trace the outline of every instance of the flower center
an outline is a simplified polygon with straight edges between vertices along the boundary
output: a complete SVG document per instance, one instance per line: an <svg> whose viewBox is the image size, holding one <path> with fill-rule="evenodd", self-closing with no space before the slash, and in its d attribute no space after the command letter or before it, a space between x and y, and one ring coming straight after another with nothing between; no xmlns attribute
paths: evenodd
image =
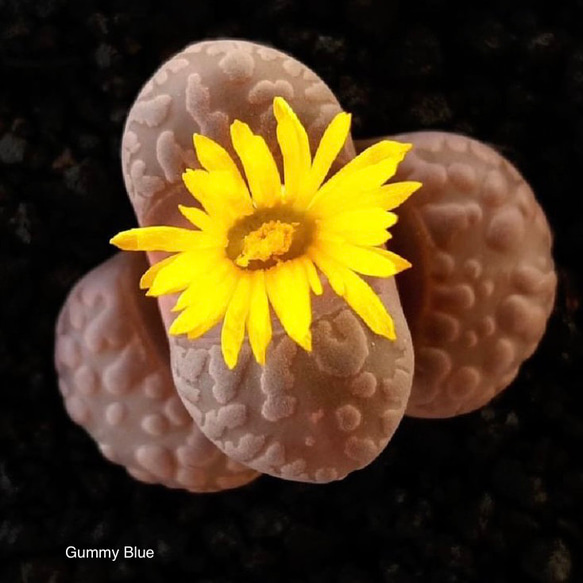
<svg viewBox="0 0 583 583"><path fill-rule="evenodd" d="M291 246L295 229L300 223L286 223L279 220L271 220L263 224L257 229L246 235L243 240L243 249L239 256L235 259L235 263L242 267L248 267L250 261L258 260L264 262L273 259L277 262L281 256L286 254L289 250Z"/></svg>
<svg viewBox="0 0 583 583"><path fill-rule="evenodd" d="M273 267L279 263L293 259L303 254L311 242L313 237L314 223L304 214L283 206L259 209L251 215L241 218L230 230L228 234L227 256L239 267L250 270L267 269Z"/></svg>

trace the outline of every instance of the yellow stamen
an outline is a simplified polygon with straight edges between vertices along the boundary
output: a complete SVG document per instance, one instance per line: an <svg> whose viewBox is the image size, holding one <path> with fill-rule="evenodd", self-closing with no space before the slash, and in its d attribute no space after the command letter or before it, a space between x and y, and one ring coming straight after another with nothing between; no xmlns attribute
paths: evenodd
<svg viewBox="0 0 583 583"><path fill-rule="evenodd" d="M284 223L278 220L272 220L263 224L257 229L247 234L244 238L242 251L235 261L236 264L242 267L247 267L250 261L261 261L265 262L271 259L278 261L278 258L287 253L291 247L295 230L299 223Z"/></svg>

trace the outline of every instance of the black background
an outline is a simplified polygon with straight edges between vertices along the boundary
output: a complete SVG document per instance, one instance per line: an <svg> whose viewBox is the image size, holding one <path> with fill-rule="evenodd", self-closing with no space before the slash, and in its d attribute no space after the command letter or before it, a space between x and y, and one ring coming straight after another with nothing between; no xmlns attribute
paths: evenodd
<svg viewBox="0 0 583 583"><path fill-rule="evenodd" d="M455 4L434 0L241 1L237 8L219 0L162 1L0 0L0 579L1 583L294 581L301 582L543 582L583 581L583 450L581 300L581 258L583 251L583 3L579 0L540 3L509 0ZM484 410L454 420L428 421L405 419L386 451L369 467L329 486L303 485L265 477L241 490L219 495L194 495L140 484L101 457L91 439L67 417L57 389L52 360L54 320L69 288L86 272L111 254L108 237L135 221L122 184L119 150L123 119L142 84L164 60L193 40L229 36L267 42L305 62L331 86L345 109L354 113L355 138L428 128L459 131L493 144L514 162L532 184L554 230L559 293L546 336L511 388ZM126 544L155 549L156 559L147 561L77 561L64 558L67 544L88 548L120 547Z"/></svg>

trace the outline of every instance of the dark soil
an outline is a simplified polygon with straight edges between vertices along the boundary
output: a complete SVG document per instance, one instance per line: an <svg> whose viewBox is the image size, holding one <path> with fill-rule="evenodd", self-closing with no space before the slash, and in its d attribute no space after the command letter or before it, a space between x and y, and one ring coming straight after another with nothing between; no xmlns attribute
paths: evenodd
<svg viewBox="0 0 583 583"><path fill-rule="evenodd" d="M244 1L235 6L208 0L0 0L0 581L4 583L213 582L465 583L532 582L583 582L583 340L582 335L583 173L583 3L579 0L546 2L491 0L487 3L416 0ZM141 85L164 60L193 40L229 36L261 41L293 54L323 77L354 117L356 138L424 129L459 131L493 144L514 162L532 184L554 230L560 293L546 336L513 385L487 409L450 421L405 420L387 450L369 467L334 485L314 486L263 478L246 488L226 494L199 496L141 484L102 458L92 440L66 416L57 388L52 359L54 322L59 309L74 282L113 252L107 239L134 221L120 172L119 146L124 118ZM154 560L78 561L64 558L66 545L101 548L135 545L155 549Z"/></svg>

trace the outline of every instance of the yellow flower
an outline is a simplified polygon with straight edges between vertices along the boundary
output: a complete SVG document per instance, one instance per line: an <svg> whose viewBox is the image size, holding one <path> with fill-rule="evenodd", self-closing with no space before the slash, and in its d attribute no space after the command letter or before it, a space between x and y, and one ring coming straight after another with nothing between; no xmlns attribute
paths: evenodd
<svg viewBox="0 0 583 583"><path fill-rule="evenodd" d="M184 184L203 208L179 206L181 212L197 229L157 226L125 230L110 241L123 250L163 251L175 254L152 266L142 277L140 284L152 296L182 292L173 310L181 312L170 327L170 334L187 334L190 339L200 337L223 320L221 339L224 360L231 369L236 365L246 330L256 361L263 365L272 335L270 304L287 334L305 350L311 351L311 292L318 295L323 292L319 271L325 275L333 291L344 299L374 332L389 339L395 339L394 323L376 293L358 274L387 278L411 266L407 261L382 246L391 237L386 229L395 224L397 217L391 211L422 185L416 181L386 184L412 145L385 140L369 147L325 182L331 166L346 141L350 126L350 115L341 112L331 121L312 160L307 132L285 99L276 96L272 106L277 122L277 137L283 158L284 185L273 157L264 139L237 119L231 126L231 140L246 175L245 181L235 162L224 148L206 136L194 134L194 145L202 170L187 169L183 175Z"/></svg>

